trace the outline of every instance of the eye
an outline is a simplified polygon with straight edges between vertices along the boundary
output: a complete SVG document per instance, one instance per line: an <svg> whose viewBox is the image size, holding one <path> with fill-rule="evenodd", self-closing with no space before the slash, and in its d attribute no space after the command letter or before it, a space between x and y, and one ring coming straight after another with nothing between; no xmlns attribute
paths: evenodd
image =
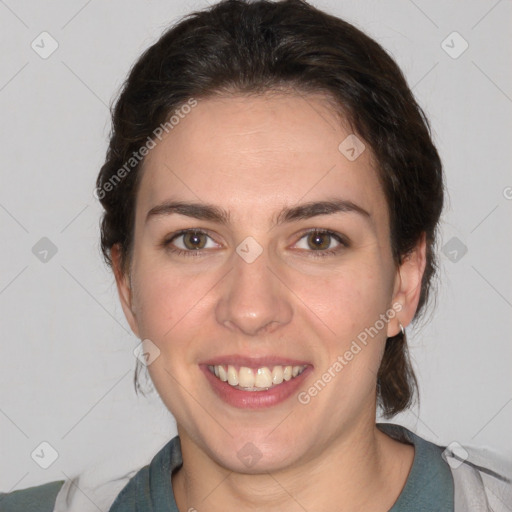
<svg viewBox="0 0 512 512"><path fill-rule="evenodd" d="M173 235L170 239L166 239L163 244L170 252L187 256L200 256L202 252L202 249L206 249L215 248L215 243L208 245L207 239L212 240L210 236L204 231L196 229L186 229L188 230L183 230Z"/></svg>
<svg viewBox="0 0 512 512"><path fill-rule="evenodd" d="M336 254L349 245L341 235L333 231L322 229L314 229L305 233L300 240L306 241L300 249L304 249L311 253L311 256L316 257L323 257ZM333 240L337 244L333 250L332 246Z"/></svg>

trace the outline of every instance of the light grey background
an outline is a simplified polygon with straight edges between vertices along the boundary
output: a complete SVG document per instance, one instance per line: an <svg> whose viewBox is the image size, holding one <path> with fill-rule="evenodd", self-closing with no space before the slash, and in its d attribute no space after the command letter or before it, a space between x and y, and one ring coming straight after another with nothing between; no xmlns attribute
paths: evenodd
<svg viewBox="0 0 512 512"><path fill-rule="evenodd" d="M0 370L0 491L9 491L72 476L101 459L121 460L120 452L147 461L175 432L174 421L155 393L148 398L134 396L132 379L136 360L132 352L138 343L125 322L113 282L100 257L98 239L99 206L93 195L94 181L105 154L110 123L108 107L134 60L168 25L187 12L208 5L203 1L154 0L72 1L0 0L0 49L1 169L0 208L1 237L0 270L1 345ZM429 118L445 167L449 198L443 218L442 247L455 237L468 248L465 255L450 245L441 256L439 300L431 322L418 331L407 328L421 392L421 407L394 419L439 444L490 446L512 454L512 345L511 198L512 68L511 1L313 1L314 5L347 19L378 40L397 60ZM48 469L42 469L30 455L45 440L60 455ZM42 263L31 249L44 236L57 246L57 254ZM49 51L51 41L40 42L44 30L58 42L58 49L45 60L31 48L32 41ZM453 31L458 32L470 46L457 58L452 58L465 44Z"/></svg>

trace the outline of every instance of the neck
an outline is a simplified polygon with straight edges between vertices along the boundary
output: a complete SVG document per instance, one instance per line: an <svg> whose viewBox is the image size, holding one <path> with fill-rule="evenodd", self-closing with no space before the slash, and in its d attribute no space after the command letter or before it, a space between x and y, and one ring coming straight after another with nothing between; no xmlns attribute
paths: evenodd
<svg viewBox="0 0 512 512"><path fill-rule="evenodd" d="M305 455L293 465L280 470L258 474L246 474L233 472L219 465L200 450L188 436L178 428L184 461L182 468L172 476L172 485L179 510L205 510L217 512L233 509L243 511L256 510L295 512L307 510L349 511L363 509L378 511L388 511L396 500L405 484L414 456L413 447L395 441L377 429L374 421L356 425L353 429L334 441L328 440L323 447L312 454Z"/></svg>

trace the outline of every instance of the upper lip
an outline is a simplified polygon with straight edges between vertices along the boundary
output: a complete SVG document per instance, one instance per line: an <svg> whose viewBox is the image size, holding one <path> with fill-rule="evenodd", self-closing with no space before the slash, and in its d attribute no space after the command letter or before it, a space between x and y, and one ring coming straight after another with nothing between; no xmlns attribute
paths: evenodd
<svg viewBox="0 0 512 512"><path fill-rule="evenodd" d="M280 365L287 366L303 366L310 365L310 363L306 361L273 355L257 357L246 356L237 354L230 354L232 355L219 356L203 361L201 364L212 366L225 365L232 365L256 368L268 367Z"/></svg>

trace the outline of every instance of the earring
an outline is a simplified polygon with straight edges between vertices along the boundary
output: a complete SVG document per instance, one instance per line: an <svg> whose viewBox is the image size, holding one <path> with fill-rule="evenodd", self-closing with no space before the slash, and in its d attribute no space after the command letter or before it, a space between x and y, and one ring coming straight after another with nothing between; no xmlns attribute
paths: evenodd
<svg viewBox="0 0 512 512"><path fill-rule="evenodd" d="M400 321L399 324L402 336L403 335L405 335L405 330L402 324L401 323Z"/></svg>

